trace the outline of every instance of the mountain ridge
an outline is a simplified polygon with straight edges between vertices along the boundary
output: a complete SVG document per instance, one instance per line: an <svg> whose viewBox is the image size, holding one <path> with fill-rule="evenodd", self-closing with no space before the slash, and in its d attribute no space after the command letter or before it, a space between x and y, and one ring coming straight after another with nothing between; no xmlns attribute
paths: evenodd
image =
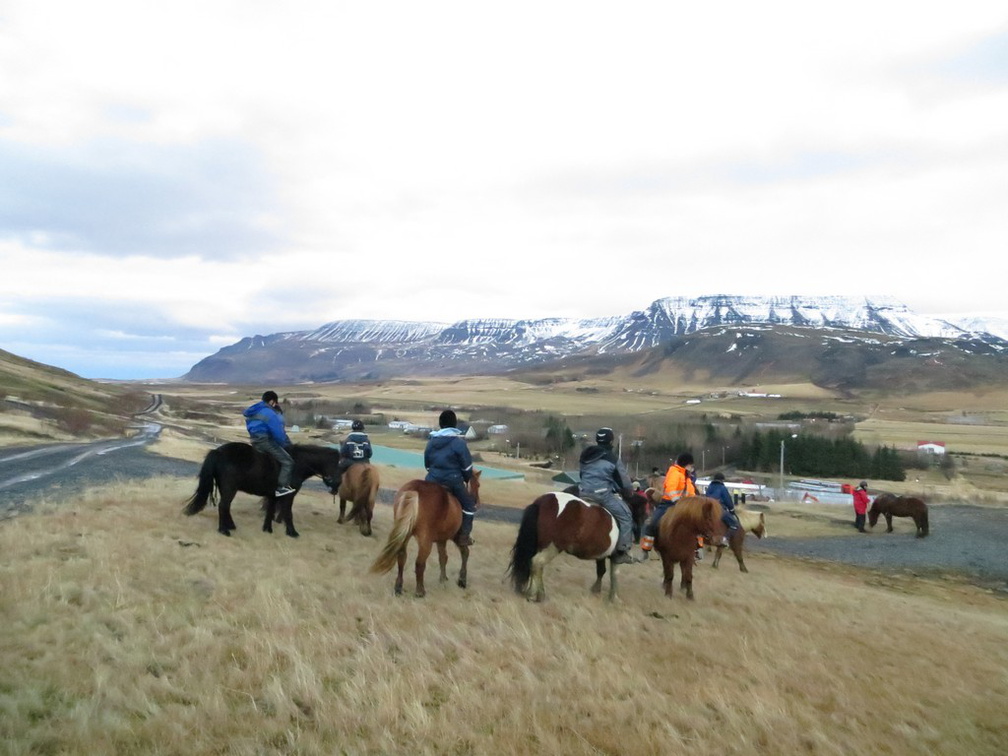
<svg viewBox="0 0 1008 756"><path fill-rule="evenodd" d="M448 323L393 320L344 320L327 323L316 329L247 337L198 362L183 378L192 382L268 382L287 383L373 380L407 375L494 374L539 367L574 357L627 356L660 349L692 335L723 328L783 328L796 338L807 332L841 334L867 345L878 339L901 344L918 339L974 344L973 351L1000 355L1008 350L1008 341L989 331L964 328L949 320L918 315L892 297L828 297L707 295L698 297L669 297L656 300L644 309L622 316L583 318L502 319L471 319Z"/></svg>

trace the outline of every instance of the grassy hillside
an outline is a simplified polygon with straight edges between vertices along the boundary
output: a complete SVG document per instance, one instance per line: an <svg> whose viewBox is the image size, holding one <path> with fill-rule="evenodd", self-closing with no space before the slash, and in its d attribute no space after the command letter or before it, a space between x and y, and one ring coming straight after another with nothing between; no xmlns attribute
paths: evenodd
<svg viewBox="0 0 1008 756"><path fill-rule="evenodd" d="M1003 599L967 585L750 554L748 575L726 562L718 571L698 564L695 602L662 596L657 562L620 569L621 604L613 605L588 593L594 565L561 555L546 571L547 603L533 605L512 592L504 577L515 527L480 521L469 567L469 589L438 585L436 559L427 564L428 598L401 597L392 596L392 576L366 572L391 526L390 508L378 508L373 539L336 523L331 497L308 491L297 499L302 538L261 534L255 500L242 496L234 511L240 528L231 539L216 535L212 510L188 519L179 513L193 481L163 480L91 490L0 526L3 632L0 636L0 734L10 753L121 754L171 753L302 754L436 753L593 754L1003 753L1008 749L1007 616ZM458 570L458 551L449 546L449 575Z"/></svg>
<svg viewBox="0 0 1008 756"><path fill-rule="evenodd" d="M38 363L0 350L0 384L3 388L0 404L0 444L5 446L120 435L128 426L131 415L142 410L149 402L150 394L138 388L89 381L67 371Z"/></svg>

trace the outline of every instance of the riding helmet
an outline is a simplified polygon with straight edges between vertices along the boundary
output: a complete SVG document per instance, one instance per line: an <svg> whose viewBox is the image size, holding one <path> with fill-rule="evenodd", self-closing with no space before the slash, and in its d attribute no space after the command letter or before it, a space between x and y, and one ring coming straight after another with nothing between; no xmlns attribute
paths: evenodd
<svg viewBox="0 0 1008 756"><path fill-rule="evenodd" d="M357 419L352 422L352 427L351 425L353 431L364 431L364 425L362 421Z"/></svg>
<svg viewBox="0 0 1008 756"><path fill-rule="evenodd" d="M595 438L597 445L611 446L613 444L615 436L613 430L607 427L599 429L596 433Z"/></svg>
<svg viewBox="0 0 1008 756"><path fill-rule="evenodd" d="M681 467L685 467L689 465L694 464L694 459L691 453L687 452L682 452L676 459L675 464Z"/></svg>
<svg viewBox="0 0 1008 756"><path fill-rule="evenodd" d="M454 411L447 409L439 415L439 427L443 429L457 426L457 417Z"/></svg>
<svg viewBox="0 0 1008 756"><path fill-rule="evenodd" d="M868 486L868 485L867 481L861 481L859 485L859 488L863 490L867 490Z"/></svg>

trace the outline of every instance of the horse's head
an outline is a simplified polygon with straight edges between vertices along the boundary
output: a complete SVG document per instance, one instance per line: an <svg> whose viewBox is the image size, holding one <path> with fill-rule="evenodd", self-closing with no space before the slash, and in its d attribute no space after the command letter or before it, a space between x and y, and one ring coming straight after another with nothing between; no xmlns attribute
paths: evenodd
<svg viewBox="0 0 1008 756"><path fill-rule="evenodd" d="M480 487L480 481L481 471L474 469L470 478L467 484L468 491L477 507L481 504L479 495Z"/></svg>
<svg viewBox="0 0 1008 756"><path fill-rule="evenodd" d="M297 458L304 463L309 476L317 474L332 494L336 496L340 483L341 476L339 470L340 454L337 449L329 447L307 446L294 447L300 451Z"/></svg>
<svg viewBox="0 0 1008 756"><path fill-rule="evenodd" d="M885 500L886 495L882 494L873 500L867 513L869 526L874 527L877 523L879 516L883 512L882 505Z"/></svg>

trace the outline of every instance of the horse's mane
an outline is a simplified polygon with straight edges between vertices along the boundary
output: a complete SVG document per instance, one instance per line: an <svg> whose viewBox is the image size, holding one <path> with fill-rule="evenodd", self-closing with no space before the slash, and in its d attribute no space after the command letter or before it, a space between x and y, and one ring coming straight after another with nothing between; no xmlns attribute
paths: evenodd
<svg viewBox="0 0 1008 756"><path fill-rule="evenodd" d="M338 451L334 447L325 445L313 444L293 444L291 445L301 451L310 452L327 452Z"/></svg>
<svg viewBox="0 0 1008 756"><path fill-rule="evenodd" d="M707 497L698 495L683 497L678 501L668 514L673 520L674 525L683 521L702 528L707 526L710 510L704 511L706 502L711 502L720 509L720 504L716 501Z"/></svg>

